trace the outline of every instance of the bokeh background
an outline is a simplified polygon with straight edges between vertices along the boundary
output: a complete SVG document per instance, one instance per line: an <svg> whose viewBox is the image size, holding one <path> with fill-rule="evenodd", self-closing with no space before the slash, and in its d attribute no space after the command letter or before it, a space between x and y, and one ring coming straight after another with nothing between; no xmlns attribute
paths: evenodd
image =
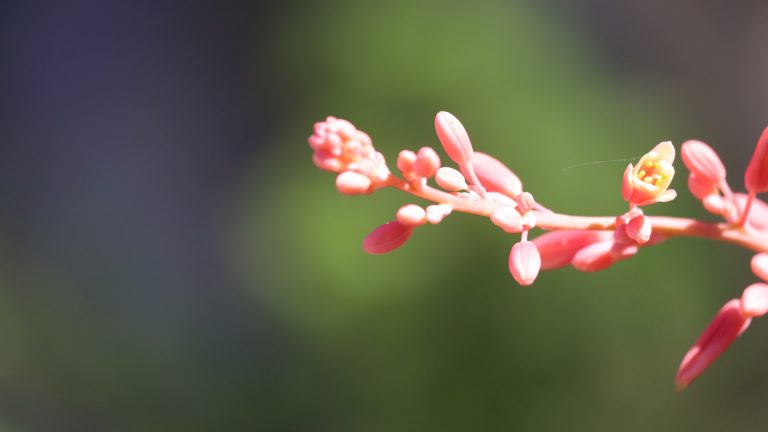
<svg viewBox="0 0 768 432"><path fill-rule="evenodd" d="M690 239L669 241L599 274L583 274L567 269L544 273L532 288L517 287L505 266L514 239L480 218L454 214L441 224L420 229L407 246L387 256L367 256L360 248L362 238L410 199L391 190L353 199L336 194L332 175L314 169L306 141L313 123L330 114L349 119L372 136L378 149L391 161L399 150L437 144L432 125L435 112L448 109L464 121L476 147L508 162L542 203L566 213L616 214L624 210L618 188L625 161L576 166L592 161L637 158L661 140L703 139L719 150L737 189L755 141L768 119L768 3L758 0L736 2L565 0L531 1L290 1L265 4L234 1L3 1L0 14L0 431L388 431L549 430L594 431L762 430L768 419L768 323L758 321L714 367L684 393L674 392L673 377L680 359L719 307L753 281L746 252L728 246ZM686 191L684 167L677 161L679 199L648 212L707 217Z"/></svg>

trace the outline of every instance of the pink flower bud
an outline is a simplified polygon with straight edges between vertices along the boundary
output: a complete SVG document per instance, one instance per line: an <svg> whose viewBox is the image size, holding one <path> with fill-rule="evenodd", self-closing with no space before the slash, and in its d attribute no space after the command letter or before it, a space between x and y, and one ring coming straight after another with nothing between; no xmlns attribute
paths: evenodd
<svg viewBox="0 0 768 432"><path fill-rule="evenodd" d="M474 171L478 179L485 189L490 192L498 192L514 198L522 192L522 184L519 178L504 164L491 156L481 152L475 152L472 163ZM468 172L463 174L467 176Z"/></svg>
<svg viewBox="0 0 768 432"><path fill-rule="evenodd" d="M440 167L441 161L435 150L430 147L422 147L418 152L416 160L413 165L413 168L416 175L423 178L430 178L435 175L435 174Z"/></svg>
<svg viewBox="0 0 768 432"><path fill-rule="evenodd" d="M398 154L397 165L398 168L404 176L408 177L412 175L414 169L414 165L417 159L417 155L413 151L407 150L403 150Z"/></svg>
<svg viewBox="0 0 768 432"><path fill-rule="evenodd" d="M399 222L405 226L414 227L422 225L427 222L426 215L426 211L420 206L413 204L408 204L401 207L398 211L396 217Z"/></svg>
<svg viewBox="0 0 768 432"><path fill-rule="evenodd" d="M409 238L413 232L413 228L404 225L397 221L390 221L380 226L370 233L365 239L363 243L363 248L367 253L374 254L383 254L391 251L403 245Z"/></svg>
<svg viewBox="0 0 768 432"><path fill-rule="evenodd" d="M352 171L345 171L337 176L336 183L337 190L343 194L352 195L368 193L372 184L371 180L368 176Z"/></svg>
<svg viewBox="0 0 768 432"><path fill-rule="evenodd" d="M768 285L763 283L756 283L747 287L744 291L741 298L741 310L742 314L748 317L753 318L762 316L768 313Z"/></svg>
<svg viewBox="0 0 768 432"><path fill-rule="evenodd" d="M540 253L542 264L542 269L547 270L562 267L569 264L577 252L587 246L594 243L608 241L612 237L612 233L608 231L566 230L559 230L546 233L537 237L533 241Z"/></svg>
<svg viewBox="0 0 768 432"><path fill-rule="evenodd" d="M708 179L702 177L695 173L691 173L688 178L688 186L693 196L700 200L703 200L707 197L717 193L718 189L718 184L712 182Z"/></svg>
<svg viewBox="0 0 768 432"><path fill-rule="evenodd" d="M520 213L526 213L530 211L534 208L535 201L532 195L528 192L525 192L517 195L516 200Z"/></svg>
<svg viewBox="0 0 768 432"><path fill-rule="evenodd" d="M733 299L724 305L704 332L686 354L679 367L675 380L678 390L682 390L686 387L707 369L743 332L749 325L752 320L741 313L741 300Z"/></svg>
<svg viewBox="0 0 768 432"><path fill-rule="evenodd" d="M587 246L576 252L571 261L571 265L578 270L586 272L593 272L603 270L611 266L615 260L612 253L614 243L611 241L605 241L592 244Z"/></svg>
<svg viewBox="0 0 768 432"><path fill-rule="evenodd" d="M514 207L504 206L498 206L493 212L490 218L493 223L508 233L518 233L522 232L523 228L522 218L519 212Z"/></svg>
<svg viewBox="0 0 768 432"><path fill-rule="evenodd" d="M529 241L524 241L515 244L511 250L509 260L509 269L514 278L520 285L527 286L532 284L536 279L541 267L541 260L539 252L535 244Z"/></svg>
<svg viewBox="0 0 768 432"><path fill-rule="evenodd" d="M439 139L450 159L460 166L463 166L472 160L473 155L473 151L471 143L465 128L457 118L448 112L442 111L435 116L435 128Z"/></svg>
<svg viewBox="0 0 768 432"><path fill-rule="evenodd" d="M453 210L451 206L444 204L440 204L438 205L431 205L426 208L426 213L427 221L431 224L437 224L441 222L444 218L450 214Z"/></svg>
<svg viewBox="0 0 768 432"><path fill-rule="evenodd" d="M681 156L684 163L689 170L706 182L717 185L725 179L726 175L726 170L722 162L716 152L710 146L700 141L694 140L690 140L683 143L681 147Z"/></svg>
<svg viewBox="0 0 768 432"><path fill-rule="evenodd" d="M625 171L622 186L622 196L629 202L638 206L648 205L658 202L665 202L674 199L676 193L668 188L674 175L674 169L672 165L675 155L675 150L671 142L662 142L640 159L637 166L630 165Z"/></svg>
<svg viewBox="0 0 768 432"><path fill-rule="evenodd" d="M626 226L626 233L628 237L640 244L646 243L650 239L652 232L652 227L650 219L641 214L630 219Z"/></svg>
<svg viewBox="0 0 768 432"><path fill-rule="evenodd" d="M768 126L763 132L756 145L753 156L745 172L745 185L748 192L756 194L768 191Z"/></svg>
<svg viewBox="0 0 768 432"><path fill-rule="evenodd" d="M751 268L754 274L768 283L768 253L760 253L753 256L751 260Z"/></svg>
<svg viewBox="0 0 768 432"><path fill-rule="evenodd" d="M468 186L464 177L458 170L448 167L443 167L438 169L435 178L438 185L445 190L455 192L453 191L467 190Z"/></svg>

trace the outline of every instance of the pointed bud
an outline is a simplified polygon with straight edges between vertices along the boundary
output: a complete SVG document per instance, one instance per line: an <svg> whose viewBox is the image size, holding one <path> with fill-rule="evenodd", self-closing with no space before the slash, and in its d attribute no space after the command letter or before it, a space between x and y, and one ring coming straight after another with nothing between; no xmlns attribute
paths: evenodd
<svg viewBox="0 0 768 432"><path fill-rule="evenodd" d="M522 192L522 184L519 178L504 164L491 156L481 152L475 152L473 159L473 168L478 179L485 189L490 192L498 192L514 198ZM467 172L463 174L467 177Z"/></svg>
<svg viewBox="0 0 768 432"><path fill-rule="evenodd" d="M542 269L546 270L553 269L565 266L569 264L576 253L585 247L594 243L608 241L612 237L612 233L608 231L566 230L559 230L546 233L537 237L533 241L540 253L542 264Z"/></svg>
<svg viewBox="0 0 768 432"><path fill-rule="evenodd" d="M523 228L522 218L519 212L514 207L504 206L498 206L493 212L490 218L493 223L508 233L518 233L522 232Z"/></svg>
<svg viewBox="0 0 768 432"><path fill-rule="evenodd" d="M611 266L615 260L612 254L613 244L612 240L588 245L577 252L573 257L571 261L571 265L578 270L586 272L593 272L603 270Z"/></svg>
<svg viewBox="0 0 768 432"><path fill-rule="evenodd" d="M664 202L672 200L677 194L668 189L674 175L674 169L672 165L675 155L675 150L671 142L662 142L641 158L637 165L629 172L629 167L625 172L622 184L622 196L629 202L638 206L648 205L658 202Z"/></svg>
<svg viewBox="0 0 768 432"><path fill-rule="evenodd" d="M762 316L768 313L768 284L760 283L756 283L747 287L744 291L741 298L741 310L742 314L748 317L753 318Z"/></svg>
<svg viewBox="0 0 768 432"><path fill-rule="evenodd" d="M675 380L678 389L682 390L706 370L738 337L748 327L751 320L741 313L741 300L733 299L724 305L704 332L686 354L679 367Z"/></svg>
<svg viewBox="0 0 768 432"><path fill-rule="evenodd" d="M757 143L753 156L745 172L745 185L748 192L756 194L768 191L768 126L763 132Z"/></svg>
<svg viewBox="0 0 768 432"><path fill-rule="evenodd" d="M423 178L430 178L435 175L435 174L440 167L441 161L435 150L430 147L423 147L418 151L416 160L414 163L413 168L416 175Z"/></svg>
<svg viewBox="0 0 768 432"><path fill-rule="evenodd" d="M380 226L370 233L365 239L363 243L363 249L370 254L384 254L400 247L407 241L413 232L413 228L408 227L397 221L391 221Z"/></svg>
<svg viewBox="0 0 768 432"><path fill-rule="evenodd" d="M402 224L406 226L413 227L419 226L424 224L427 222L426 211L420 206L413 204L408 204L401 207L398 211L396 215L397 220Z"/></svg>
<svg viewBox="0 0 768 432"><path fill-rule="evenodd" d="M652 232L651 220L644 215L641 214L632 218L626 225L626 232L627 236L639 244L644 244L650 239Z"/></svg>
<svg viewBox="0 0 768 432"><path fill-rule="evenodd" d="M691 173L688 178L688 187L693 196L700 200L703 200L707 197L717 193L718 189L718 184L700 176L695 173Z"/></svg>
<svg viewBox="0 0 768 432"><path fill-rule="evenodd" d="M754 274L768 283L768 253L760 253L753 256L751 260L751 268Z"/></svg>
<svg viewBox="0 0 768 432"><path fill-rule="evenodd" d="M683 143L681 147L681 156L684 163L691 172L701 178L702 181L717 185L725 179L726 175L726 170L722 162L716 152L710 146L700 141L694 140L690 140Z"/></svg>
<svg viewBox="0 0 768 432"><path fill-rule="evenodd" d="M463 190L467 190L468 186L464 177L458 170L450 167L443 167L438 169L435 178L438 185L445 190L453 192Z"/></svg>
<svg viewBox="0 0 768 432"><path fill-rule="evenodd" d="M522 241L514 245L511 250L509 260L509 269L514 278L520 285L527 286L532 284L536 279L541 267L541 260L539 252L534 243L529 241Z"/></svg>
<svg viewBox="0 0 768 432"><path fill-rule="evenodd" d="M369 192L372 183L369 177L353 171L345 171L337 176L336 181L336 186L338 191L344 194L350 195L363 194Z"/></svg>

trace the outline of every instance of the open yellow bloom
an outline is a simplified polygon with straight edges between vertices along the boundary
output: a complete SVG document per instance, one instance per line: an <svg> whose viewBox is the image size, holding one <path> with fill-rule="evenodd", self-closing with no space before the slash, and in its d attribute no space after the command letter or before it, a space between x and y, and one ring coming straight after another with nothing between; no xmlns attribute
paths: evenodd
<svg viewBox="0 0 768 432"><path fill-rule="evenodd" d="M675 149L671 142L666 141L659 144L641 158L637 166L629 165L625 171L622 187L622 196L626 201L639 206L651 204L657 202L665 202L670 201L676 197L676 192L668 188L674 175L674 168L672 164L675 157Z"/></svg>

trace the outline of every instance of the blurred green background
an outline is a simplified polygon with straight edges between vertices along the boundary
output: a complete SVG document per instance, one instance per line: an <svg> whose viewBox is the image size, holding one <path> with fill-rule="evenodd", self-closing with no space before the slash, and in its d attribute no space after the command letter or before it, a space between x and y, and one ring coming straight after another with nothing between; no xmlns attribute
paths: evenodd
<svg viewBox="0 0 768 432"><path fill-rule="evenodd" d="M462 119L476 147L508 163L540 202L563 213L614 215L624 210L619 183L626 163L664 140L704 139L721 153L737 189L756 138L768 117L765 53L767 6L759 1L705 6L697 2L521 1L440 2L427 0L372 3L339 0L257 4L238 2L132 2L10 3L2 8L3 89L8 96L1 126L0 185L0 431L158 431L181 430L349 431L514 430L633 431L760 429L765 425L768 376L761 367L768 359L768 326L759 320L703 377L682 394L674 391L673 378L680 360L720 306L755 279L748 269L749 252L692 238L672 240L597 274L565 269L542 273L533 287L518 287L507 271L508 250L517 240L480 218L455 213L439 225L420 228L406 246L384 257L363 254L361 240L411 198L390 189L359 198L337 194L331 174L314 169L306 141L314 123L330 115L348 119L370 135L392 166L399 150L438 145L433 128L434 113L446 109ZM676 161L678 200L649 208L648 213L707 217L686 190L684 166Z"/></svg>

